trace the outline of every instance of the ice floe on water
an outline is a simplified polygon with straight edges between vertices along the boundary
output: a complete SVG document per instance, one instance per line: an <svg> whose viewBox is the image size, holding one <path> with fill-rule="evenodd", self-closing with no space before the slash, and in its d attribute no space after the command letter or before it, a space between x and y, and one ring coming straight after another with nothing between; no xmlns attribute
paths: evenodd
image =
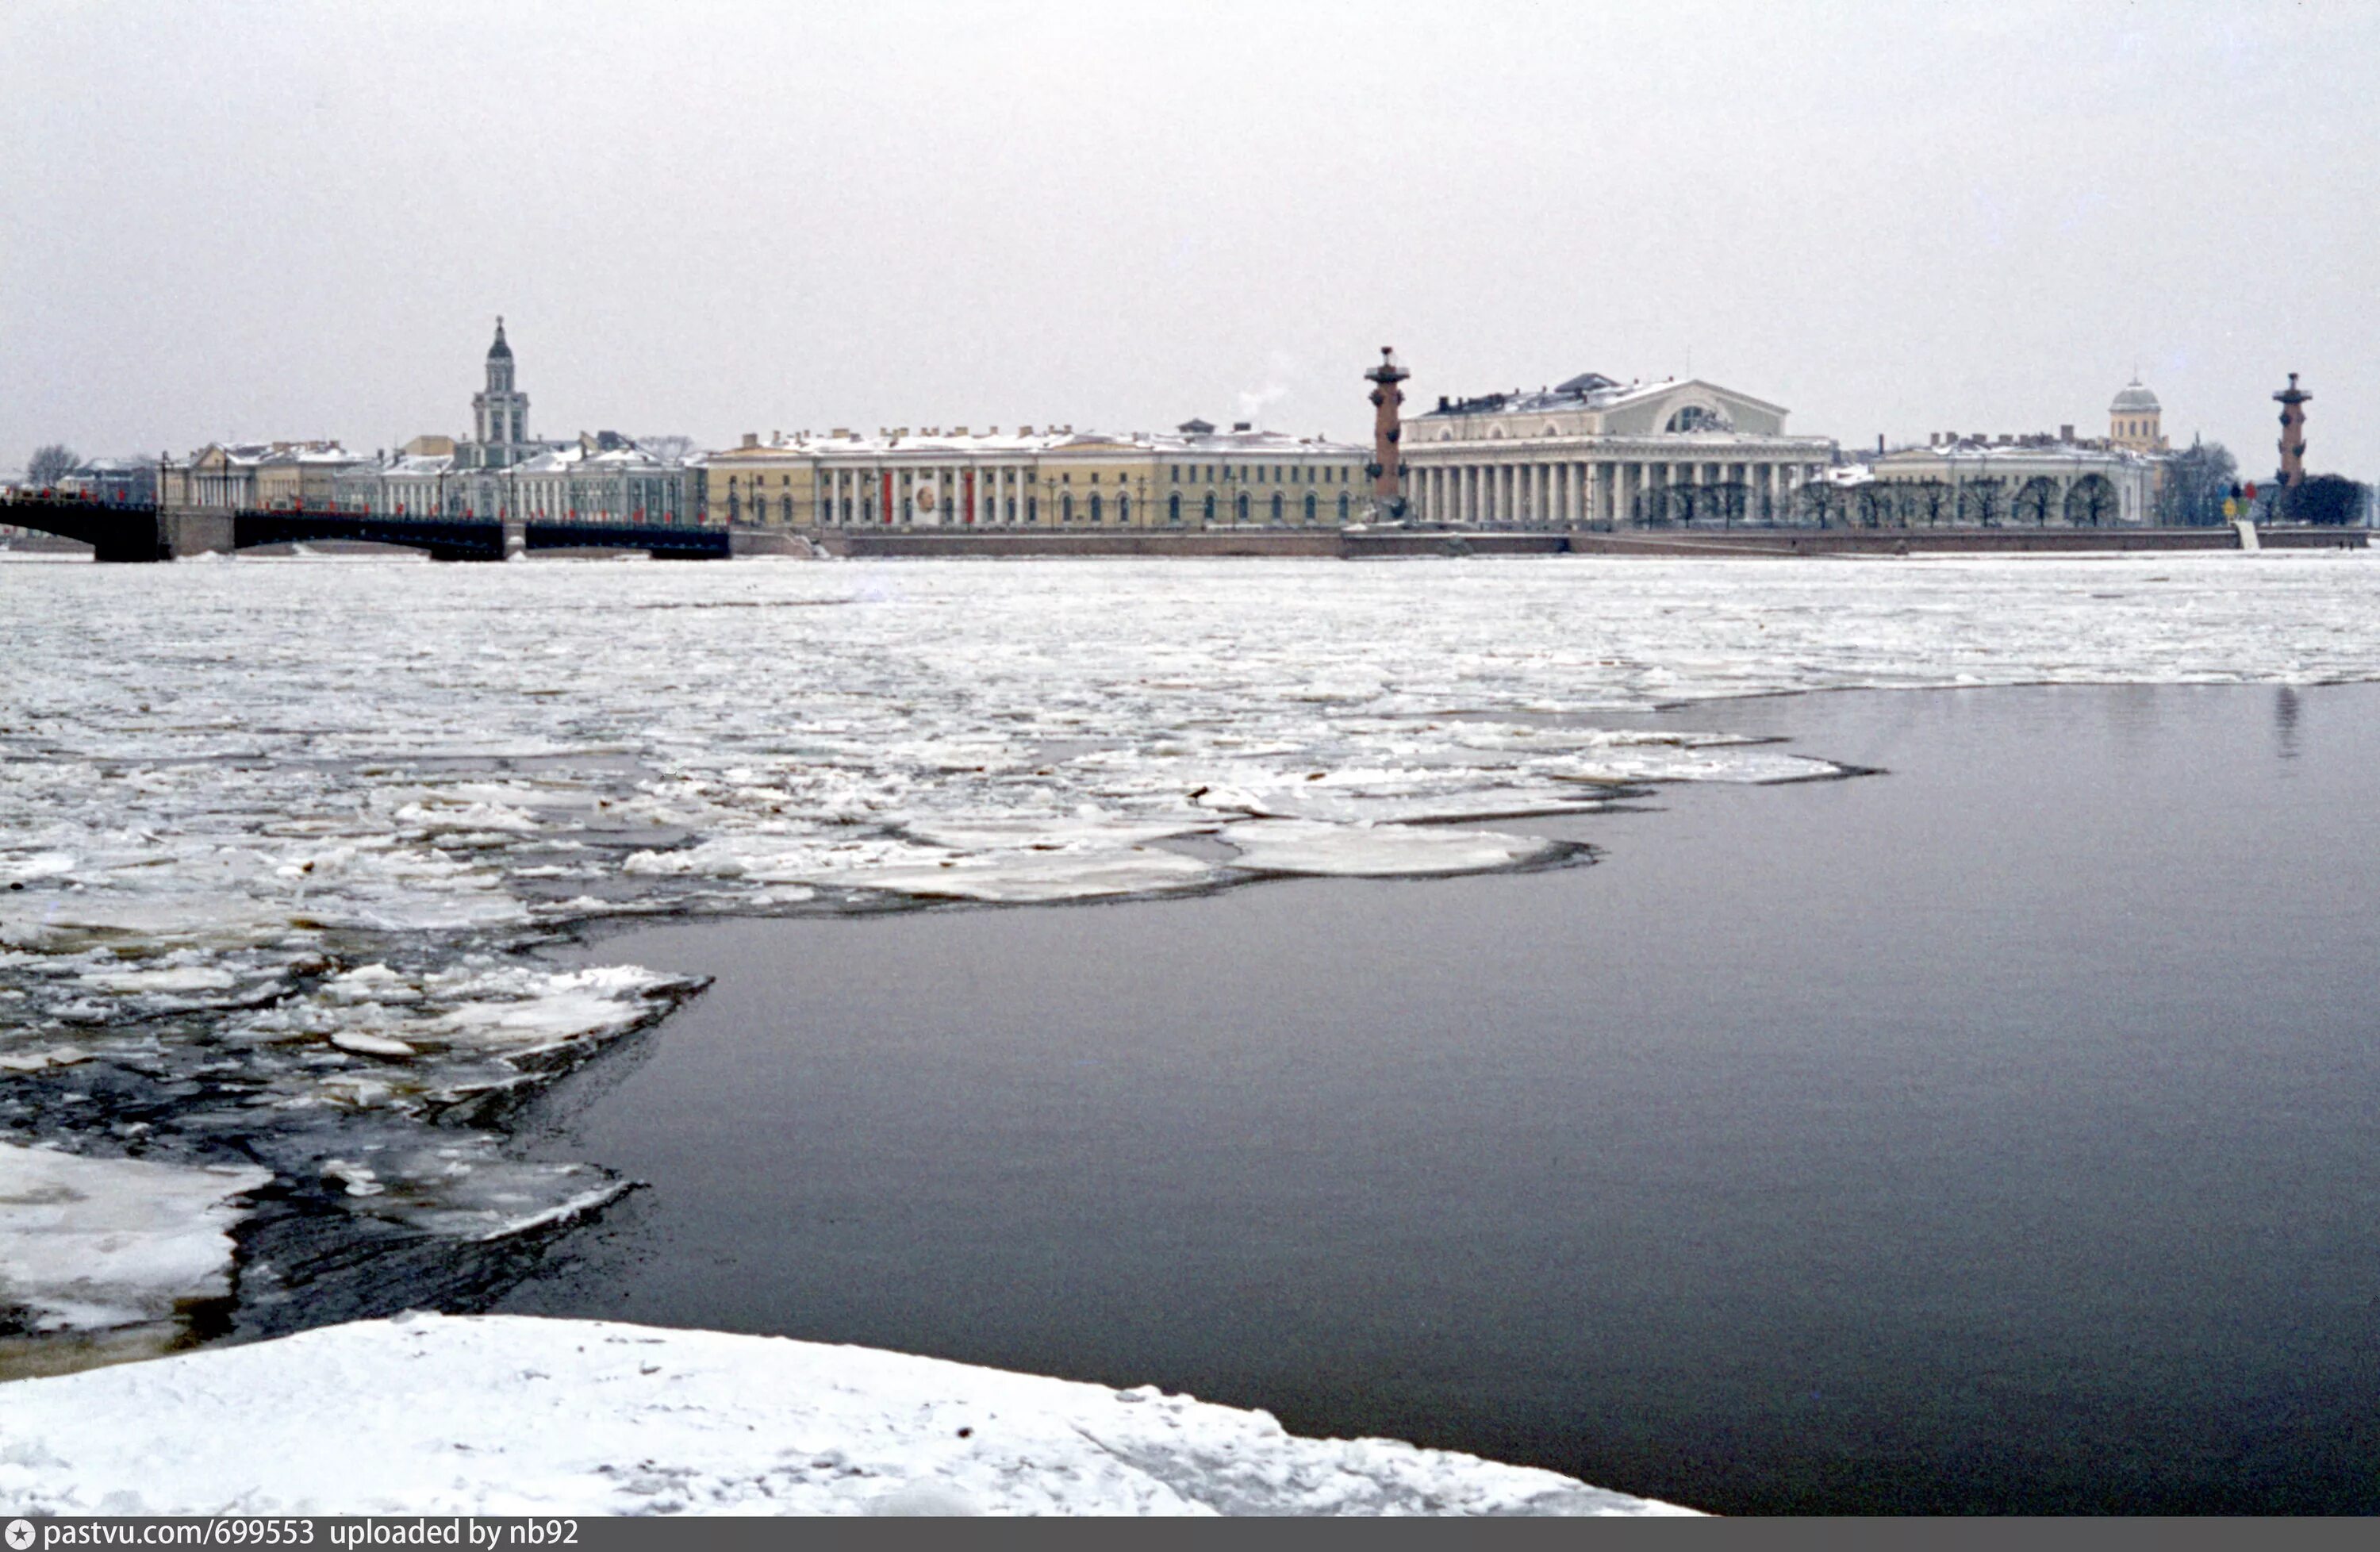
<svg viewBox="0 0 2380 1552"><path fill-rule="evenodd" d="M1235 850L1237 866L1265 873L1351 877L1433 875L1501 870L1550 860L1576 850L1567 843L1476 831L1387 824L1334 824L1307 820L1268 819L1246 821L1223 828L1219 837Z"/></svg>
<svg viewBox="0 0 2380 1552"><path fill-rule="evenodd" d="M1144 1388L1123 1390L864 1348L601 1322L411 1315L10 1387L7 1449L0 1451L0 1500L26 1514L925 1515L1671 1515L1692 1512L1536 1470L1382 1439L1322 1440L1288 1434L1272 1416Z"/></svg>
<svg viewBox="0 0 2380 1552"><path fill-rule="evenodd" d="M125 1158L95 1158L0 1143L0 1335L167 1325L184 1304L228 1297L234 1247L228 1231L241 1215L235 1200L272 1181L269 1170L243 1166L185 1167Z"/></svg>
<svg viewBox="0 0 2380 1552"><path fill-rule="evenodd" d="M521 948L589 921L628 915L869 911L946 903L1029 903L1183 894L1290 875L1426 876L1575 860L1515 829L1531 818L1591 816L1653 782L1779 782L1842 773L1815 751L1645 722L1651 708L1706 697L1860 685L2327 680L2380 676L2380 564L2360 553L1795 564L1724 562L898 564L804 567L455 567L254 561L201 568L0 565L12 658L0 689L0 1136L186 1166L241 1161L273 1171L260 1214L329 1213L365 1229L482 1242L569 1218L620 1188L599 1168L512 1158L502 1117L553 1073L660 1014L692 988L632 968L555 976L526 964ZM238 1279L296 1294L304 1258L276 1253Z"/></svg>

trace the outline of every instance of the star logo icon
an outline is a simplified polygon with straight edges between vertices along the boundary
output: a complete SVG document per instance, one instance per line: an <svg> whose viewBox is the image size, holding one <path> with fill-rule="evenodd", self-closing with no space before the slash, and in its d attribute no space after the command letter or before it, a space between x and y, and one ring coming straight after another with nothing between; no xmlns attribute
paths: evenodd
<svg viewBox="0 0 2380 1552"><path fill-rule="evenodd" d="M28 1519L16 1518L7 1524L5 1534L6 1546L13 1552L24 1552L32 1546L35 1538L35 1529Z"/></svg>

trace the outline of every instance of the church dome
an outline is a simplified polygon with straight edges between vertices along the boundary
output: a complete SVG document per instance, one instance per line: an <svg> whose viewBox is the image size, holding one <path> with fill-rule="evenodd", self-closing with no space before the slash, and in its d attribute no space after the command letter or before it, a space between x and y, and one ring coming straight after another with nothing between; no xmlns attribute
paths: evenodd
<svg viewBox="0 0 2380 1552"><path fill-rule="evenodd" d="M2158 412L2161 407L2158 400L2153 392L2141 384L2136 379L2116 395L2110 406L2110 414Z"/></svg>
<svg viewBox="0 0 2380 1552"><path fill-rule="evenodd" d="M504 336L502 319L498 318L496 325L496 332L494 341L488 353L489 359L512 359L512 353Z"/></svg>

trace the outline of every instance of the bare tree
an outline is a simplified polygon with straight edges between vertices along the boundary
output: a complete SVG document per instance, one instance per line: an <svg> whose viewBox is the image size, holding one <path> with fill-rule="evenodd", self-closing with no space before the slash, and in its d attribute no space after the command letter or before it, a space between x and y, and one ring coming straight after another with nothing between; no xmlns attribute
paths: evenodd
<svg viewBox="0 0 2380 1552"><path fill-rule="evenodd" d="M2052 509L2056 503L2055 482L2047 477L2035 476L2025 482L2016 494L2013 503L2013 516L2019 524L2029 522L2034 526L2046 527Z"/></svg>
<svg viewBox="0 0 2380 1552"><path fill-rule="evenodd" d="M2064 504L2065 519L2072 527L2102 527L2116 515L2118 503L2114 486L2103 476L2092 474L2077 481L2069 491Z"/></svg>
<svg viewBox="0 0 2380 1552"><path fill-rule="evenodd" d="M49 443L37 447L29 461L27 470L29 483L37 487L52 487L80 466L81 460L71 448L62 443Z"/></svg>
<svg viewBox="0 0 2380 1552"><path fill-rule="evenodd" d="M1984 478L1963 483L1958 488L1958 522L1985 527L1998 527L2002 507L2003 483L1998 478Z"/></svg>
<svg viewBox="0 0 2380 1552"><path fill-rule="evenodd" d="M2238 473L2235 459L2220 443L2195 443L2165 461L2158 494L2158 521L2171 526L2215 526L2223 522L2222 505Z"/></svg>
<svg viewBox="0 0 2380 1552"><path fill-rule="evenodd" d="M1913 510L1922 515L1929 527L1939 526L1946 516L1950 515L1953 506L1951 488L1940 479L1929 479L1916 482L1913 493Z"/></svg>
<svg viewBox="0 0 2380 1552"><path fill-rule="evenodd" d="M1843 504L1840 489L1828 480L1814 479L1802 486L1798 496L1804 519L1822 528L1833 527L1843 517Z"/></svg>

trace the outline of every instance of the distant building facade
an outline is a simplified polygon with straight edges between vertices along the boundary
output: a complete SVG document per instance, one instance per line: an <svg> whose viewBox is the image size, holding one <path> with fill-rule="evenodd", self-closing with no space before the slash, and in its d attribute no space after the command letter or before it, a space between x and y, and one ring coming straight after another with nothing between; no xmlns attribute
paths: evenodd
<svg viewBox="0 0 2380 1552"><path fill-rule="evenodd" d="M338 503L347 509L399 515L640 523L689 524L700 520L701 473L698 467L652 455L615 431L583 433L573 442L541 442L529 434L528 394L517 386L515 358L499 317L494 339L484 359L484 385L472 398L474 436L466 441L425 435L352 470L338 485Z"/></svg>
<svg viewBox="0 0 2380 1552"><path fill-rule="evenodd" d="M342 477L371 463L370 456L350 452L335 441L214 443L180 461L166 460L158 470L158 491L165 505L239 510L327 510L336 503Z"/></svg>
<svg viewBox="0 0 2380 1552"><path fill-rule="evenodd" d="M2097 527L2146 525L2151 520L2161 470L2158 457L2130 449L2043 434L1993 439L1939 436L1928 446L1903 449L1877 456L1862 470L1846 470L1837 488L1840 518L1855 525L1884 527Z"/></svg>
<svg viewBox="0 0 2380 1552"><path fill-rule="evenodd" d="M1832 439L1788 435L1785 408L1701 380L1626 384L1590 371L1534 393L1515 391L1457 400L1441 397L1435 408L1403 421L1400 442L1408 511L1416 520L1486 527L1612 525L1631 522L1767 521L1791 515L1799 489L1837 460Z"/></svg>
<svg viewBox="0 0 2380 1552"><path fill-rule="evenodd" d="M1306 527L1342 526L1362 516L1365 448L1261 430L1243 422L1225 431L1196 418L1167 433L1109 433L1021 427L1012 433L965 429L882 430L871 437L840 428L822 436L746 436L741 445L703 455L704 501L711 519L812 528L933 527L1116 529L1219 527Z"/></svg>
<svg viewBox="0 0 2380 1552"><path fill-rule="evenodd" d="M2135 378L2111 400L2107 438L2078 436L2071 423L2056 431L1997 435L1933 432L1925 445L1879 454L1864 464L1838 471L1828 494L1841 521L1872 526L2076 527L2144 526L2155 523L2172 451L2161 425L2161 406L2155 394Z"/></svg>
<svg viewBox="0 0 2380 1552"><path fill-rule="evenodd" d="M80 465L58 482L57 489L112 505L148 504L155 501L160 464L143 459L96 458Z"/></svg>

